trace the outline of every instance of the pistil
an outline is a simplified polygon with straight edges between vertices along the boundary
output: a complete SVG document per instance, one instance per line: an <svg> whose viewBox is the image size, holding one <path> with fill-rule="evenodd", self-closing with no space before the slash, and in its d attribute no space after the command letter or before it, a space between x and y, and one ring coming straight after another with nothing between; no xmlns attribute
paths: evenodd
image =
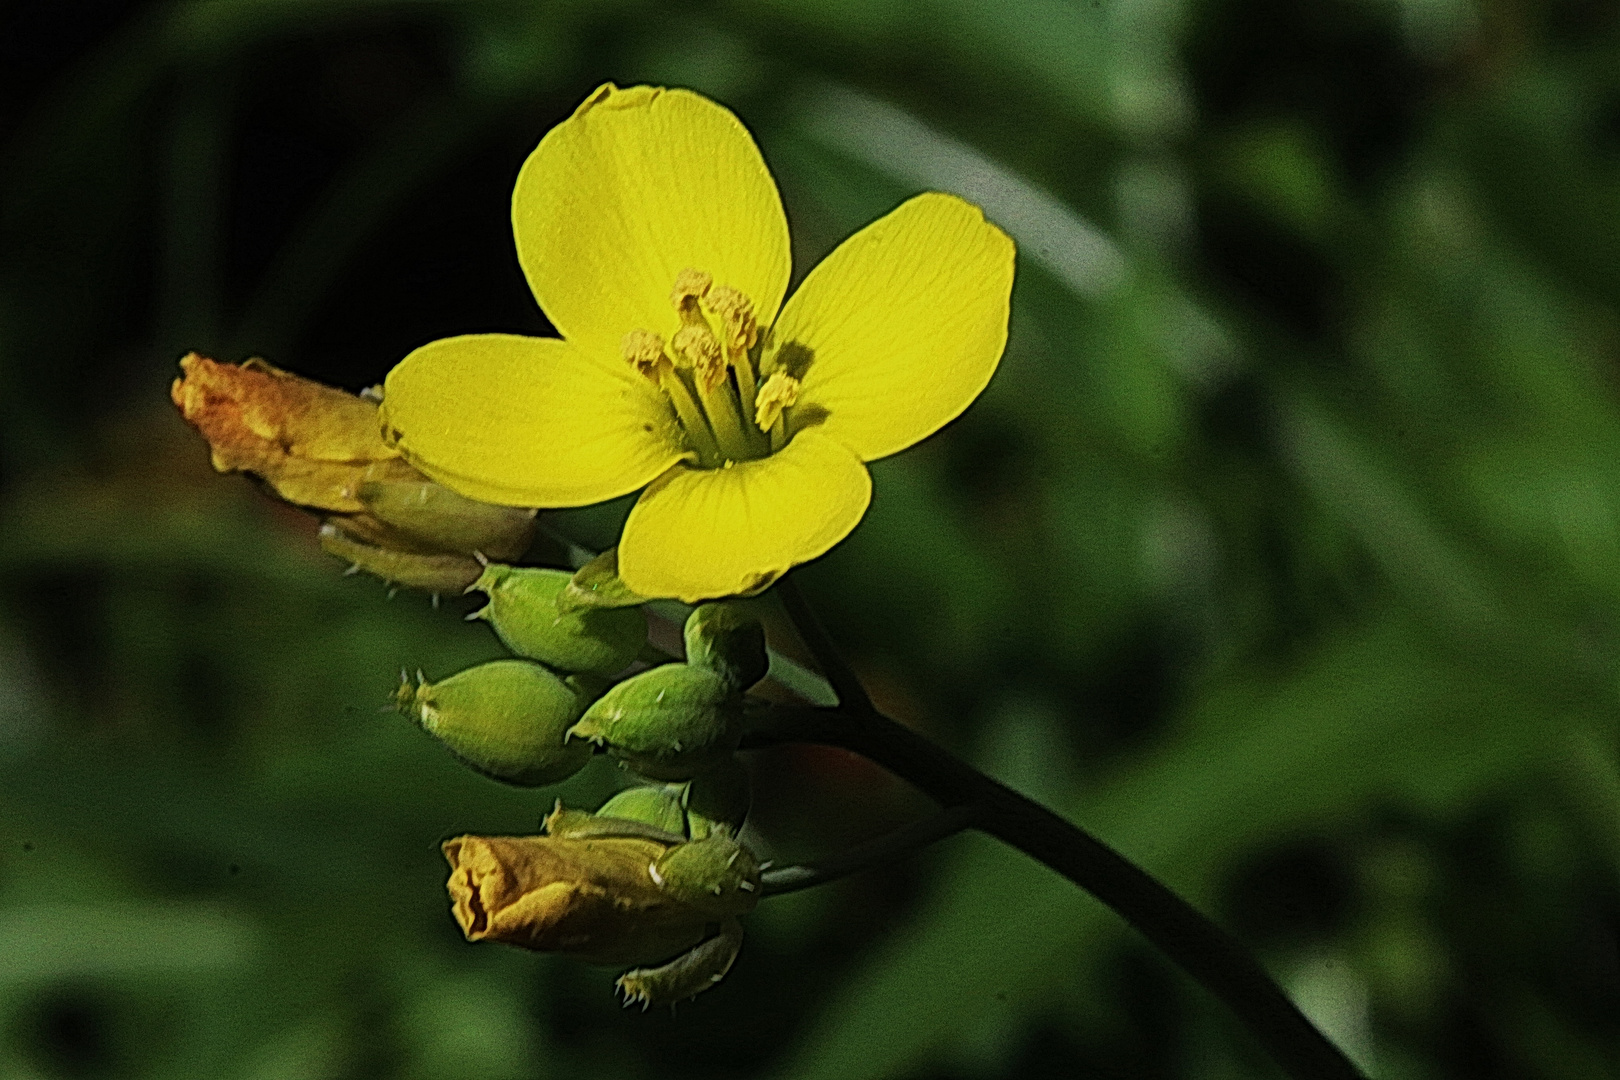
<svg viewBox="0 0 1620 1080"><path fill-rule="evenodd" d="M749 460L760 456L758 443L750 438L743 425L738 401L731 382L720 346L706 322L685 325L675 334L672 345L678 363L689 370L723 456L732 461Z"/></svg>

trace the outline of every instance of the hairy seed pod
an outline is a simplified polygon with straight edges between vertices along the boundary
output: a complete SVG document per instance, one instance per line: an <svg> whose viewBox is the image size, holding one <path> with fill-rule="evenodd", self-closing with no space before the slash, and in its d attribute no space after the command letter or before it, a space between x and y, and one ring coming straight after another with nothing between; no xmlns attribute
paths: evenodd
<svg viewBox="0 0 1620 1080"><path fill-rule="evenodd" d="M469 617L488 621L502 642L515 653L564 671L608 676L622 670L633 661L645 643L648 628L643 613L635 608L560 610L557 600L572 578L565 571L536 568L521 568L491 563L470 588L488 594L489 603Z"/></svg>
<svg viewBox="0 0 1620 1080"><path fill-rule="evenodd" d="M542 666L525 660L505 659L470 668L437 683L402 683L395 697L398 709L446 745L458 758L481 773L518 786L538 786L557 783L577 773L592 755L588 744L567 738L567 732L579 716L584 703L559 677Z"/></svg>

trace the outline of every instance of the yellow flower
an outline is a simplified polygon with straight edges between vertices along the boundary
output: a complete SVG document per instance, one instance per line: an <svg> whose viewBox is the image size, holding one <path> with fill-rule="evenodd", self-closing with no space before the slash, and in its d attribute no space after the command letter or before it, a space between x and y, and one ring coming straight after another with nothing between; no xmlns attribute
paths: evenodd
<svg viewBox="0 0 1620 1080"><path fill-rule="evenodd" d="M608 84L545 137L521 170L512 202L518 256L532 290L561 340L481 333L436 341L411 353L387 378L383 412L390 438L422 472L473 498L510 505L560 507L595 503L646 487L626 522L618 552L620 577L638 594L694 600L749 592L828 550L855 527L870 501L871 483L864 463L905 449L954 419L983 390L1000 359L1006 336L1015 247L977 208L951 195L924 193L849 238L811 272L784 306L790 271L789 232L775 184L748 132L728 110L689 91Z"/></svg>

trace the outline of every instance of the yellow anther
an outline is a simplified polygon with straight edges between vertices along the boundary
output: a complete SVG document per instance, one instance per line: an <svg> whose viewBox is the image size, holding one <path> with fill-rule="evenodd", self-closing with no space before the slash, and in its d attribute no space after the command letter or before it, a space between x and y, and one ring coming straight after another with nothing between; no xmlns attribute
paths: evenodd
<svg viewBox="0 0 1620 1080"><path fill-rule="evenodd" d="M755 424L763 431L769 431L785 408L793 405L797 400L801 381L782 371L774 371L759 389L756 399Z"/></svg>
<svg viewBox="0 0 1620 1080"><path fill-rule="evenodd" d="M720 345L706 324L696 323L684 326L673 335L672 346L675 354L689 366L705 389L712 389L724 378L726 369Z"/></svg>
<svg viewBox="0 0 1620 1080"><path fill-rule="evenodd" d="M626 334L622 340L621 351L625 360L633 365L645 376L655 379L659 377L660 368L668 363L664 350L663 339L656 333L643 329L637 329Z"/></svg>
<svg viewBox="0 0 1620 1080"><path fill-rule="evenodd" d="M729 286L719 286L712 289L706 297L706 307L720 318L725 329L728 348L734 351L745 351L752 348L757 341L758 329L752 303L745 294Z"/></svg>
<svg viewBox="0 0 1620 1080"><path fill-rule="evenodd" d="M712 275L690 267L683 270L678 274L670 296L672 305L683 314L691 313L695 314L697 302L707 295L712 285Z"/></svg>

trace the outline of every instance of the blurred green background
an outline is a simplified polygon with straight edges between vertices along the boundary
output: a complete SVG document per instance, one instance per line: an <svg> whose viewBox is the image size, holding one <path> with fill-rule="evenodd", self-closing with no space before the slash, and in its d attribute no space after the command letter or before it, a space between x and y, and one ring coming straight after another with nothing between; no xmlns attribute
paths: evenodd
<svg viewBox="0 0 1620 1080"><path fill-rule="evenodd" d="M402 666L440 676L501 652L485 628L342 569L315 549L313 523L220 476L166 399L180 353L250 357L358 390L426 340L475 330L545 331L511 250L507 198L527 150L602 80L693 86L732 107L755 132L785 194L800 275L846 234L921 189L975 199L1021 244L1011 339L1000 373L968 415L922 447L877 465L873 511L849 541L801 576L883 702L904 719L1085 824L1234 929L1329 1032L1380 1079L1620 1076L1620 10L1605 0L464 0L224 0L182 3L10 0L0 12L0 1078L312 1078L1232 1078L1276 1075L1222 1009L1088 897L987 839L960 836L916 860L761 905L733 974L677 1016L620 1012L607 971L462 940L448 914L437 842L458 832L530 832L554 794L504 789L465 770L382 705ZM758 843L780 859L826 851L887 829L927 808L880 773L838 752L755 753ZM584 541L610 543L619 506L561 520ZM594 765L563 792L585 802L617 783Z"/></svg>

